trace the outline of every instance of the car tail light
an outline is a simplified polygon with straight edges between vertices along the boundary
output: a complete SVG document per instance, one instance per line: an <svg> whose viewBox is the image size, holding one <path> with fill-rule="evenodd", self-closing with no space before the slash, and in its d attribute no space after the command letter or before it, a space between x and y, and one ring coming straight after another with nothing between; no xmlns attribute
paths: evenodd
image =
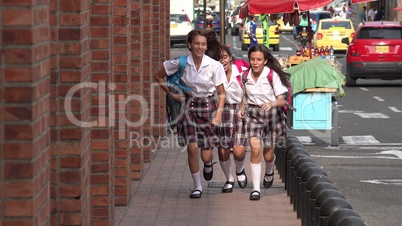
<svg viewBox="0 0 402 226"><path fill-rule="evenodd" d="M275 29L275 33L276 35L279 34L279 27L276 27Z"/></svg>
<svg viewBox="0 0 402 226"><path fill-rule="evenodd" d="M317 33L317 40L321 40L323 38L323 34L321 33Z"/></svg>
<svg viewBox="0 0 402 226"><path fill-rule="evenodd" d="M354 45L350 45L349 48L349 52L351 56L359 56L358 50L356 46Z"/></svg>
<svg viewBox="0 0 402 226"><path fill-rule="evenodd" d="M355 33L351 33L350 36L353 40L353 37L354 39Z"/></svg>
<svg viewBox="0 0 402 226"><path fill-rule="evenodd" d="M314 25L318 23L317 22L316 20L313 20L313 23Z"/></svg>

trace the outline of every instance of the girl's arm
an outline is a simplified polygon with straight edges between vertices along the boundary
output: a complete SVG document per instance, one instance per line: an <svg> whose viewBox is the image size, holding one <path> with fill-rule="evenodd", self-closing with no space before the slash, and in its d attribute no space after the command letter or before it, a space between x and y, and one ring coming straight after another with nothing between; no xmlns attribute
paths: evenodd
<svg viewBox="0 0 402 226"><path fill-rule="evenodd" d="M221 84L217 87L219 98L219 100L217 113L214 118L212 123L216 125L219 125L221 123L222 113L222 112L224 108L226 97L226 92L224 88L223 84Z"/></svg>
<svg viewBox="0 0 402 226"><path fill-rule="evenodd" d="M154 76L155 81L158 83L161 88L165 91L168 96L168 98L170 98L177 102L181 102L183 99L180 94L175 94L169 90L168 86L167 86L165 78L167 75L165 70L163 66Z"/></svg>

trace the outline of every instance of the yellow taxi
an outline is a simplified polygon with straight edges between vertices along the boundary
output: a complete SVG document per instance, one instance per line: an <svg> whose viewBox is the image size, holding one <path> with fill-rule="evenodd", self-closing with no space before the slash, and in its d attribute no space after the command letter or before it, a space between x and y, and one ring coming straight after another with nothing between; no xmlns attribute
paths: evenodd
<svg viewBox="0 0 402 226"><path fill-rule="evenodd" d="M289 24L289 22L286 24L284 24L283 18L283 14L279 14L279 19L277 19L278 28L280 33L285 32L293 32L293 28L295 28Z"/></svg>
<svg viewBox="0 0 402 226"><path fill-rule="evenodd" d="M342 43L342 39L348 37L350 42L355 34L355 30L352 23L350 19L336 18L332 18L330 19L324 19L320 20L312 41L313 47L319 47L317 48L325 47L323 48L332 46L335 51L346 51L349 46L344 43Z"/></svg>
<svg viewBox="0 0 402 226"><path fill-rule="evenodd" d="M269 46L273 48L274 51L279 51L280 37L277 21L271 21L268 16L269 34ZM244 50L248 50L248 48L250 44L250 39L247 33L245 28L247 27L246 24L250 22L249 17L248 17L244 19L243 24L243 28L240 35L241 45L241 49ZM261 20L260 19L259 15L255 15L257 18L256 23L257 27L256 32L257 39L259 44L263 44L263 25Z"/></svg>

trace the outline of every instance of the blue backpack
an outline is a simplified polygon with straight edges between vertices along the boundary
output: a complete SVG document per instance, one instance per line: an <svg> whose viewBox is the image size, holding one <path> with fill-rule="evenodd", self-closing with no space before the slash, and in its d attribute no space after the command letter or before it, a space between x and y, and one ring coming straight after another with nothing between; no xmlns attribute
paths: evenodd
<svg viewBox="0 0 402 226"><path fill-rule="evenodd" d="M191 89L181 84L180 79L183 71L186 66L187 62L187 56L183 55L180 55L179 58L179 67L178 71L173 74L166 77L166 83L168 87L172 92L176 94L179 93L183 93L183 91L191 91ZM170 98L168 98L167 101L171 104L179 104L181 103L177 102Z"/></svg>

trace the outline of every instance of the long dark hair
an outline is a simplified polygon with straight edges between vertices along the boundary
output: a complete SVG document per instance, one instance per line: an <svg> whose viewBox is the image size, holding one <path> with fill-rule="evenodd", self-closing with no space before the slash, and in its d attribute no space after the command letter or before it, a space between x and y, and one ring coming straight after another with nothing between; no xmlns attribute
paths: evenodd
<svg viewBox="0 0 402 226"><path fill-rule="evenodd" d="M286 86L288 86L290 74L283 71L281 66L278 60L274 57L266 46L262 44L257 44L249 49L248 53L248 57L250 60L250 56L252 52L256 52L259 51L263 53L264 57L267 61L268 62L264 65L267 66L273 69L279 76L282 83Z"/></svg>
<svg viewBox="0 0 402 226"><path fill-rule="evenodd" d="M197 29L189 32L187 36L187 43L191 43L194 39L194 37L200 35L206 37L207 41L207 50L205 54L214 59L218 61L220 61L222 48L217 36L216 32L212 29ZM190 51L192 50L187 46Z"/></svg>

